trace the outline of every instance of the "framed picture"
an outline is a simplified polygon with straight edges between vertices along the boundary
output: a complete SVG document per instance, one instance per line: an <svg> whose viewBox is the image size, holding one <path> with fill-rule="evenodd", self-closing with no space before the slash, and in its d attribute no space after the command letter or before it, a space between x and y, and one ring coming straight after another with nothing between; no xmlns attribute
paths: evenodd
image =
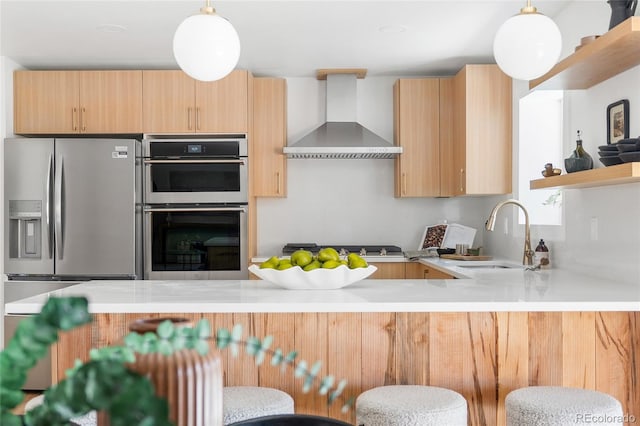
<svg viewBox="0 0 640 426"><path fill-rule="evenodd" d="M622 139L629 137L629 101L625 99L610 104L607 108L607 143L610 144L615 143Z"/></svg>

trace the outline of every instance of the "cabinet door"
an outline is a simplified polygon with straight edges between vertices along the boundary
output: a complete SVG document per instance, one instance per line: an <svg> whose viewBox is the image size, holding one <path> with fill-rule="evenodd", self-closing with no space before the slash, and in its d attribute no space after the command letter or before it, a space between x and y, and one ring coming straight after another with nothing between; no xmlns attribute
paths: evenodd
<svg viewBox="0 0 640 426"><path fill-rule="evenodd" d="M417 262L410 262L406 263L406 267L405 271L407 279L453 279L454 277L449 274Z"/></svg>
<svg viewBox="0 0 640 426"><path fill-rule="evenodd" d="M195 131L205 133L248 133L248 72L244 70L235 70L225 78L214 82L195 81L196 92L195 113L196 118Z"/></svg>
<svg viewBox="0 0 640 426"><path fill-rule="evenodd" d="M396 144L403 147L403 153L397 157L395 165L396 169L395 197L428 197L440 195L440 164L439 141L439 79L429 78L427 79L402 79L397 81L394 87L395 115L394 120Z"/></svg>
<svg viewBox="0 0 640 426"><path fill-rule="evenodd" d="M254 196L271 197L286 197L286 158L281 151L286 144L286 80L275 78L254 78L253 83L253 115L252 152L250 164L251 170L251 179Z"/></svg>
<svg viewBox="0 0 640 426"><path fill-rule="evenodd" d="M505 194L511 192L512 170L512 80L495 65L467 65L467 91L466 96L467 110L466 127L466 193L478 195L489 194Z"/></svg>
<svg viewBox="0 0 640 426"><path fill-rule="evenodd" d="M454 101L454 156L455 172L457 183L454 189L455 195L473 195L506 194L511 192L512 170L512 81L495 65L467 65L455 76L453 85Z"/></svg>
<svg viewBox="0 0 640 426"><path fill-rule="evenodd" d="M367 278L374 279L405 279L405 262L381 262L379 263L370 263L378 268L371 276Z"/></svg>
<svg viewBox="0 0 640 426"><path fill-rule="evenodd" d="M187 133L195 131L195 80L180 70L144 70L142 75L143 81L143 123L144 133Z"/></svg>
<svg viewBox="0 0 640 426"><path fill-rule="evenodd" d="M80 103L79 120L80 132L96 134L101 133L121 134L132 133L142 133L142 71L114 71L80 71Z"/></svg>
<svg viewBox="0 0 640 426"><path fill-rule="evenodd" d="M79 71L14 71L14 133L19 134L68 133L79 133Z"/></svg>

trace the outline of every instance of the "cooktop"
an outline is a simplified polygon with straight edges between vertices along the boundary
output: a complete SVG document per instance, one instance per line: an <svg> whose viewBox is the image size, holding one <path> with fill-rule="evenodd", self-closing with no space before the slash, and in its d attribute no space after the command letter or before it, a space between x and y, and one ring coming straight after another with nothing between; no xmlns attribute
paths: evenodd
<svg viewBox="0 0 640 426"><path fill-rule="evenodd" d="M400 247L393 245L356 245L334 244L299 243L287 243L282 250L283 255L289 255L298 249L302 249L310 251L315 254L321 249L327 247L333 247L343 256L352 252L364 256L403 256L403 252Z"/></svg>

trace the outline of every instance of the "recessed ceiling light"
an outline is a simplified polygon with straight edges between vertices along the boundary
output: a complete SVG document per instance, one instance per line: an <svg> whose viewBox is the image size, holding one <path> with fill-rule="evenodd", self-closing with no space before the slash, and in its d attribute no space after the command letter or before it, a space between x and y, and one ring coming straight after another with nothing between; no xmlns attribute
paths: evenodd
<svg viewBox="0 0 640 426"><path fill-rule="evenodd" d="M116 24L102 24L104 25L99 25L96 29L99 31L107 33L120 33L126 31L126 27Z"/></svg>
<svg viewBox="0 0 640 426"><path fill-rule="evenodd" d="M383 33L401 33L406 31L407 29L406 27L399 25L386 25L378 28L378 32L379 31Z"/></svg>

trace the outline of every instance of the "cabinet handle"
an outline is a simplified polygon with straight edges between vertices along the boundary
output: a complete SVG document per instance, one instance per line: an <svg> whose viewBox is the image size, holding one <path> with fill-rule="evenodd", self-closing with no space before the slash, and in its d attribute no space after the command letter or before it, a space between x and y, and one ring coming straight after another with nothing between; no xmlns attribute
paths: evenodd
<svg viewBox="0 0 640 426"><path fill-rule="evenodd" d="M461 168L460 171L460 191L461 193L464 192L464 178L463 180L464 173L464 169Z"/></svg>
<svg viewBox="0 0 640 426"><path fill-rule="evenodd" d="M192 128L192 120L191 116L192 112L192 108L190 107L188 107L188 129L191 130Z"/></svg>
<svg viewBox="0 0 640 426"><path fill-rule="evenodd" d="M423 277L424 279L428 279L428 277L429 269L424 269L423 272Z"/></svg>
<svg viewBox="0 0 640 426"><path fill-rule="evenodd" d="M82 131L86 131L86 108L83 107L80 111L80 123L82 127Z"/></svg>
<svg viewBox="0 0 640 426"><path fill-rule="evenodd" d="M280 180L280 173L278 170L276 173L276 194L280 195L280 187L281 189Z"/></svg>
<svg viewBox="0 0 640 426"><path fill-rule="evenodd" d="M72 130L76 131L77 129L78 131L77 120L77 108L73 107L72 110Z"/></svg>
<svg viewBox="0 0 640 426"><path fill-rule="evenodd" d="M196 107L196 130L200 130L200 108L198 107Z"/></svg>
<svg viewBox="0 0 640 426"><path fill-rule="evenodd" d="M406 173L402 173L402 195L406 195L407 191L407 180Z"/></svg>

